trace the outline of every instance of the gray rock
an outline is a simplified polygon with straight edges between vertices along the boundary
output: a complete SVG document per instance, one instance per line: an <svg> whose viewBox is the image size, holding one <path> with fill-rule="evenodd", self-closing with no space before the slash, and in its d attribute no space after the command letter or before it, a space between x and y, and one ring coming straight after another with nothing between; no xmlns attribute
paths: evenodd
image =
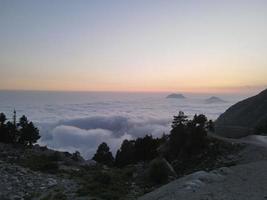
<svg viewBox="0 0 267 200"><path fill-rule="evenodd" d="M56 180L52 178L49 178L47 179L48 183L47 182L48 187L52 187L56 185L57 185L57 181Z"/></svg>
<svg viewBox="0 0 267 200"><path fill-rule="evenodd" d="M226 167L217 169L210 172L200 171L176 180L158 189L139 198L138 200L163 200L178 199L201 200L207 199L214 200L255 200L264 199L266 195L267 169L267 161L266 160L262 161L254 162L246 164L242 164L235 166L227 168Z"/></svg>
<svg viewBox="0 0 267 200"><path fill-rule="evenodd" d="M254 133L255 128L262 125L267 122L267 89L257 95L246 99L237 103L229 108L229 109L218 118L215 125L216 133L223 136L228 137L236 138L243 137Z"/></svg>

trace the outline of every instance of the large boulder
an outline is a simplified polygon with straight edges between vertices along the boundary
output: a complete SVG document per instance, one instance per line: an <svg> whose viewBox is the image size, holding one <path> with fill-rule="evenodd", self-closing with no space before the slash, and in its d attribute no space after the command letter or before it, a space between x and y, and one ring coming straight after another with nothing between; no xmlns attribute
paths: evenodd
<svg viewBox="0 0 267 200"><path fill-rule="evenodd" d="M267 122L267 89L257 95L244 100L239 102L231 107L217 119L215 126L216 132L218 134L227 137L237 138L249 135L255 133L256 128L262 125Z"/></svg>

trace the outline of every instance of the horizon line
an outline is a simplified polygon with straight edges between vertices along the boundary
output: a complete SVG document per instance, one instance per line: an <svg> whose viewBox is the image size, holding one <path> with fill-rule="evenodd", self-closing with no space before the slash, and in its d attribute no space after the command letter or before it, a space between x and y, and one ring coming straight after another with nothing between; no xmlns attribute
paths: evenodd
<svg viewBox="0 0 267 200"><path fill-rule="evenodd" d="M85 93L89 92L102 93L192 93L197 94L197 93L201 94L220 93L237 93L235 92L242 93L246 93L257 90L260 91L264 90L267 86L244 86L240 87L237 87L217 88L210 88L210 91L204 89L204 90L195 91L189 90L71 90L51 89L0 89L0 92L71 92L76 93L74 92L80 93L78 92Z"/></svg>

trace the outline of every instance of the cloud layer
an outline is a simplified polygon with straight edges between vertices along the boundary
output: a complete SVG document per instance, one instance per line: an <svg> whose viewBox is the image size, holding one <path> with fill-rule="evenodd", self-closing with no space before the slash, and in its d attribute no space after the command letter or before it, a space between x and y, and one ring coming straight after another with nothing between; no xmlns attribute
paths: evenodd
<svg viewBox="0 0 267 200"><path fill-rule="evenodd" d="M150 134L156 137L160 137L164 133L169 132L169 119L152 119L154 118L146 119L134 120L127 117L119 116L99 116L95 117L92 117L68 120L62 120L55 124L49 124L41 125L41 130L42 138L40 142L41 144L45 144L50 147L53 148L72 152L78 150L86 158L91 158L96 151L97 147L100 143L105 142L109 145L114 155L124 139L131 139L144 136L146 134Z"/></svg>
<svg viewBox="0 0 267 200"><path fill-rule="evenodd" d="M231 105L235 102L240 100L243 96L225 94L224 96L217 94L184 94L187 98L182 100L172 99L166 99L167 93L121 93L67 92L0 92L0 111L6 113L8 118L12 120L13 109L17 109L17 118L24 114L39 127L42 136L39 142L42 145L46 145L51 148L72 152L77 150L80 151L85 158L91 158L100 142L107 142L111 149L114 155L124 139L129 139L138 137L142 137L146 134L151 134L156 137L161 136L163 132L168 133L172 116L177 114L181 110L191 117L196 113L204 113L208 118L215 119ZM205 100L211 96L217 96L227 101L226 103L210 104L205 103Z"/></svg>

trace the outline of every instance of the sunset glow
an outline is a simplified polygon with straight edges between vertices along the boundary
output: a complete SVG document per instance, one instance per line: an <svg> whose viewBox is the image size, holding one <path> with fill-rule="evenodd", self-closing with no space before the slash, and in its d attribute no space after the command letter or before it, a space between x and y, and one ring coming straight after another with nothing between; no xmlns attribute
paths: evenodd
<svg viewBox="0 0 267 200"><path fill-rule="evenodd" d="M172 91L205 92L213 91L222 92L232 92L262 88L267 85L267 1L258 0L210 1L212 0L195 1L74 1L41 1L0 1L0 89L23 90L105 91Z"/></svg>

